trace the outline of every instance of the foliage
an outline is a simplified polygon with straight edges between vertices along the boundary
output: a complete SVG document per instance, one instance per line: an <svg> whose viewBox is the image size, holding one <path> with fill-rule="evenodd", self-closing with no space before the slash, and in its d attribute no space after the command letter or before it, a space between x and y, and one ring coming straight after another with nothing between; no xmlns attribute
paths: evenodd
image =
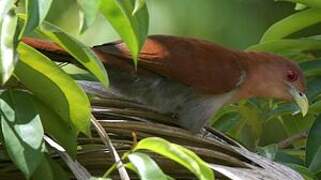
<svg viewBox="0 0 321 180"><path fill-rule="evenodd" d="M213 126L228 134L238 140L246 146L258 152L267 157L285 164L301 173L307 179L315 179L321 175L321 157L320 159L321 145L320 137L321 129L320 102L320 79L319 64L321 61L319 51L321 47L320 34L312 34L308 37L303 37L299 34L308 28L321 22L321 8L319 1L307 0L289 0L292 2L301 3L298 11L274 24L265 32L259 44L253 45L246 50L251 51L267 51L291 58L293 60L297 61L304 71L307 87L307 93L310 103L309 113L304 117L298 113L298 109L295 104L291 103L270 100L254 99L225 107L221 111L217 116L213 118Z"/></svg>
<svg viewBox="0 0 321 180"><path fill-rule="evenodd" d="M2 0L0 4L0 74L2 86L0 97L1 126L0 147L5 147L7 154L16 166L27 178L38 179L69 179L59 164L51 159L49 144L59 149L65 149L69 156L75 158L77 147L77 136L81 133L90 136L91 109L88 97L71 76L62 69L59 63L54 62L37 50L20 41L26 36L34 36L46 39L54 42L60 46L74 58L79 67L91 73L93 77L103 85L108 87L108 78L104 66L98 59L91 49L55 25L47 21L46 17L51 7L57 1L25 0L23 4L18 0ZM134 64L136 64L138 54L147 35L149 19L148 12L144 1L94 0L90 1L76 0L79 10L79 32L83 33L90 27L99 14L105 16L128 46L133 56ZM180 146L159 138L148 138L139 142L132 151L124 155L123 159L128 160L126 167L134 171L143 179L152 179L157 178L172 179L163 173L154 160L141 150L149 150L175 161L185 167L201 179L214 179L213 173L204 161L203 161L192 152ZM54 145L45 138L45 133L60 144ZM18 7L22 8L22 14L18 16ZM156 150L155 146L163 147Z"/></svg>
<svg viewBox="0 0 321 180"><path fill-rule="evenodd" d="M1 127L0 138L0 147L5 146L6 154L0 152L0 156L8 155L15 164L27 178L41 179L45 177L51 179L67 179L66 173L49 155L49 148L44 141L44 133L56 140L74 159L77 148L76 139L80 132L89 135L91 108L87 96L70 75L60 68L60 64L52 61L38 51L20 42L24 36L37 36L57 43L73 56L82 69L86 70L98 81L107 87L108 83L107 72L94 53L80 41L65 31L48 21L47 15L54 3L66 3L56 0L27 0L23 1L15 0L0 0L0 80L2 84L0 99ZM259 43L248 48L248 50L263 51L268 51L285 56L297 61L304 71L308 87L307 94L311 103L308 115L304 117L297 113L298 109L295 104L271 100L253 99L224 107L212 120L213 126L238 140L247 147L267 157L285 164L301 173L307 179L315 179L321 176L321 117L320 113L321 103L319 95L321 91L320 71L321 61L321 56L319 52L321 48L321 34L312 34L308 37L301 35L301 32L321 22L320 10L321 6L320 1L312 0L283 0L295 3L298 11L271 26L266 32ZM137 56L147 35L149 23L149 17L146 5L144 0L127 1L113 0L76 0L79 25L76 29L80 34L85 33L98 17L105 17L114 29L128 46L134 59L134 64L137 65ZM152 156L147 155L146 150L168 158L183 166L200 179L213 179L214 175L204 162L192 152L182 147L159 138L147 138L137 143L133 150L122 156L126 167L136 173L143 179L152 179L156 176L160 179L172 179L159 168ZM115 169L114 165L107 171L106 176ZM23 13L18 17L18 11Z"/></svg>

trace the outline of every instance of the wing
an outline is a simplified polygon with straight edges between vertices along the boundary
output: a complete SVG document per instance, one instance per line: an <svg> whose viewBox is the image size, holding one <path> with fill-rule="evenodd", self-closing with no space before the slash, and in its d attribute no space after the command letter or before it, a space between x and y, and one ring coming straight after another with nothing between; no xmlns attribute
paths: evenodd
<svg viewBox="0 0 321 180"><path fill-rule="evenodd" d="M244 71L239 61L241 57L238 52L204 41L189 38L185 38L157 35L159 36L150 36L146 41L140 53L138 65L138 70L142 69L151 71L183 83L192 87L197 90L212 94L219 94L233 90L240 84ZM94 47L95 52L99 55L100 54L108 55L110 57L103 57L103 58L107 64L116 64L120 66L123 66L132 60L130 54L125 44L120 41Z"/></svg>

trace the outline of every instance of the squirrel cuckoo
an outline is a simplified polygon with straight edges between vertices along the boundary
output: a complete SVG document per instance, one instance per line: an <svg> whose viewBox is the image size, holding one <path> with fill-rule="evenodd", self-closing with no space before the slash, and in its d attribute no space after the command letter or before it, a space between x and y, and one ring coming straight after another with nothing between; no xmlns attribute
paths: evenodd
<svg viewBox="0 0 321 180"><path fill-rule="evenodd" d="M266 97L284 100L295 100L304 116L308 111L308 101L303 92L305 87L303 74L297 64L283 57L263 52L245 52L226 48L206 41L195 39L161 35L154 35L147 39L140 53L137 71L132 64L130 52L124 43L120 41L97 46L91 48L106 66L108 70L110 81L110 87L104 92L116 94L130 100L139 102L163 113L172 113L177 116L177 125L197 133L206 123L209 118L221 107L226 104L235 102L239 100L254 97ZM41 51L54 60L66 61L71 58L64 50L55 44L47 41L30 38L23 38L25 43Z"/></svg>

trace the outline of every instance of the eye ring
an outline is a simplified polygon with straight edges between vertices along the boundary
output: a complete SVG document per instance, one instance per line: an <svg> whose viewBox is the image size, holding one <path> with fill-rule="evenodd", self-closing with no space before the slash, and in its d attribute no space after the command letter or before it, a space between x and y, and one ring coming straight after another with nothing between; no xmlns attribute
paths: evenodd
<svg viewBox="0 0 321 180"><path fill-rule="evenodd" d="M298 79L298 75L295 71L289 70L287 73L287 79L289 82L293 82L297 80Z"/></svg>

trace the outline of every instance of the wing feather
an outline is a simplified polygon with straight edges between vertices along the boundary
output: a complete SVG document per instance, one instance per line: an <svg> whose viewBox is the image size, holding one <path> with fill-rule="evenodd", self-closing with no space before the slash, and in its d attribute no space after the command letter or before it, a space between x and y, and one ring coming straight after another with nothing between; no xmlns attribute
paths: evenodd
<svg viewBox="0 0 321 180"><path fill-rule="evenodd" d="M146 41L139 56L138 69L148 70L159 74L193 87L197 90L212 94L219 94L230 91L239 86L245 72L240 62L241 57L239 52L219 46L209 42L190 38L184 38L169 36L158 35L156 36L150 36ZM118 42L106 44L94 47L95 51L102 54L108 54L116 57L117 61L123 61L130 62L131 58L129 50L123 42L119 41Z"/></svg>

